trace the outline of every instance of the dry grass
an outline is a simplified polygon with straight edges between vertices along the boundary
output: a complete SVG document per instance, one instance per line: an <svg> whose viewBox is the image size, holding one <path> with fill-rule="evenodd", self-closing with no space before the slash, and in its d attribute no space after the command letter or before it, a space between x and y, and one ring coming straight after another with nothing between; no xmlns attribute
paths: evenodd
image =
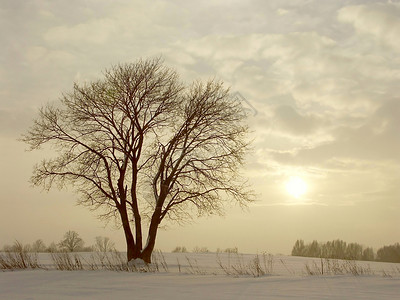
<svg viewBox="0 0 400 300"><path fill-rule="evenodd" d="M243 256L239 254L235 254L234 261L232 264L231 259L231 255L228 255L228 262L224 264L221 259L219 255L217 255L217 262L220 267L224 272L227 275L238 277L239 276L250 276L257 277L269 275L273 274L274 257L270 254L263 253L261 256L257 254L250 262L246 263L244 261Z"/></svg>
<svg viewBox="0 0 400 300"><path fill-rule="evenodd" d="M350 260L325 259L324 259L321 258L318 264L315 260L311 265L305 264L306 274L311 275L352 275L356 276L365 275L373 275L370 266L363 266L359 265L356 261Z"/></svg>
<svg viewBox="0 0 400 300"><path fill-rule="evenodd" d="M95 252L90 255L83 256L77 253L69 253L63 252L51 253L52 264L43 266L39 264L37 253L28 252L22 244L17 241L13 247L14 251L7 251L0 253L0 269L4 271L9 271L21 269L53 269L66 271L87 270L105 270L119 272L170 272L170 268L166 262L164 255L160 250L154 251L151 264L147 264L139 260L127 263L126 258L126 254L116 251L108 252ZM251 259L247 260L243 254L233 253L228 253L221 258L221 254L217 254L216 262L220 269L227 275L237 277L257 277L266 276L274 274L274 256L264 253L260 255L256 255ZM355 261L332 259L320 259L305 264L304 274L312 276L329 275L351 275L355 276L366 275L373 275L378 274L384 277L389 277L400 276L400 268L396 266L389 270L378 270L372 271L370 265L366 265ZM196 259L185 256L186 263L182 266L177 256L177 271L181 273L199 275L211 275L222 274L219 272L208 270L200 266ZM292 272L281 258L280 261L290 274L295 274L293 270Z"/></svg>
<svg viewBox="0 0 400 300"><path fill-rule="evenodd" d="M161 271L168 272L168 266L165 261L165 258L161 251L155 250L152 256L153 263L149 264L140 261L132 262L126 262L126 256L120 252L116 251L108 252L94 252L89 258L85 259L78 254L68 253L64 252L58 253L52 253L51 257L57 270L104 270L122 272L159 272Z"/></svg>
<svg viewBox="0 0 400 300"><path fill-rule="evenodd" d="M32 253L27 251L25 247L20 243L16 241L13 246L14 251L6 251L0 254L0 269L5 270L29 269L44 268L38 264L38 260L37 253Z"/></svg>
<svg viewBox="0 0 400 300"><path fill-rule="evenodd" d="M200 268L196 259L193 260L189 259L186 255L186 261L187 259L188 266L186 269L187 273L192 274L203 275L207 275L208 273L207 271Z"/></svg>
<svg viewBox="0 0 400 300"><path fill-rule="evenodd" d="M81 257L77 254L75 254L64 252L54 252L56 253L51 253L51 257L56 269L65 271L82 270L84 269L83 266Z"/></svg>

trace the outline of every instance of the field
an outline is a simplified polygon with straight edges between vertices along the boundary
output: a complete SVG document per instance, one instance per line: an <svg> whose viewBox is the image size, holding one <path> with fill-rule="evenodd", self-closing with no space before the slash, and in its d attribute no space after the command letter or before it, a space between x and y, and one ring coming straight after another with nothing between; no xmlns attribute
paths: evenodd
<svg viewBox="0 0 400 300"><path fill-rule="evenodd" d="M98 265L94 266L96 255L85 253L79 255L78 271L57 271L49 254L38 254L41 269L5 271L0 273L0 299L190 299L394 299L398 299L400 295L400 265L392 263L362 262L355 262L283 256L241 254L189 253L159 253L153 258L154 264L150 267L139 265L131 266L130 272L108 270ZM70 256L72 265L76 263L74 256Z"/></svg>

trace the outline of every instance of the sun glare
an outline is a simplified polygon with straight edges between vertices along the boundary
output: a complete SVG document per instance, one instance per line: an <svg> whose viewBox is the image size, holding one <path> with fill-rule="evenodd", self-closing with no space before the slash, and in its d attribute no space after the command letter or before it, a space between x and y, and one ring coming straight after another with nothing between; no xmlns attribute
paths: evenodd
<svg viewBox="0 0 400 300"><path fill-rule="evenodd" d="M307 190L307 185L305 181L299 177L295 176L296 177L290 177L286 184L286 188L287 192L293 196L293 197L298 198L304 194Z"/></svg>

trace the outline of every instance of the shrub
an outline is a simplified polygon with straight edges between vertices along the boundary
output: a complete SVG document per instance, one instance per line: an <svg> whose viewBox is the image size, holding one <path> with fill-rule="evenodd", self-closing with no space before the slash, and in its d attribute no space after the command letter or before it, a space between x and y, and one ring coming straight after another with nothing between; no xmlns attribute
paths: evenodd
<svg viewBox="0 0 400 300"><path fill-rule="evenodd" d="M238 252L238 248L236 247L232 248L227 248L223 251L226 253L233 253L237 254Z"/></svg>
<svg viewBox="0 0 400 300"><path fill-rule="evenodd" d="M193 248L192 252L195 253L209 253L209 251L207 247L201 247L195 246L197 247Z"/></svg>
<svg viewBox="0 0 400 300"><path fill-rule="evenodd" d="M176 248L172 250L172 253L184 253L188 252L185 246L176 246L178 247L174 247Z"/></svg>

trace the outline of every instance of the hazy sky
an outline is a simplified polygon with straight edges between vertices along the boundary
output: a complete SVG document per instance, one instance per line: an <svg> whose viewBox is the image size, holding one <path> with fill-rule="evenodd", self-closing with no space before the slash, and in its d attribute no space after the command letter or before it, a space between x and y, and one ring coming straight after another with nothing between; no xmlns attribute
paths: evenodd
<svg viewBox="0 0 400 300"><path fill-rule="evenodd" d="M246 172L259 200L246 211L233 207L227 210L227 216L197 219L195 224L182 227L170 225L167 231L160 231L156 247L168 252L179 244L191 249L195 246L207 246L210 250L238 246L240 251L255 252L289 253L296 239L327 241L338 238L375 247L400 242L400 3L396 1L339 0L331 1L312 0L196 1L174 0L170 1L78 0L63 1L45 0L30 1L0 0L0 171L0 247L17 239L25 243L41 238L47 243L60 240L66 230L76 230L88 244L92 244L96 235L110 236L122 250L125 246L122 230L116 230L111 222L107 227L85 208L75 205L76 197L72 190L44 192L30 186L29 179L34 164L50 153L24 151L28 147L17 140L33 121L39 107L50 101L56 101L62 93L71 90L73 83L99 78L103 69L120 62L131 62L141 57L163 55L166 64L178 70L184 80L215 77L220 78L235 91L239 91L258 112L256 116L249 117L254 141ZM297 198L287 192L285 186L290 177L297 177L307 183L307 192Z"/></svg>

